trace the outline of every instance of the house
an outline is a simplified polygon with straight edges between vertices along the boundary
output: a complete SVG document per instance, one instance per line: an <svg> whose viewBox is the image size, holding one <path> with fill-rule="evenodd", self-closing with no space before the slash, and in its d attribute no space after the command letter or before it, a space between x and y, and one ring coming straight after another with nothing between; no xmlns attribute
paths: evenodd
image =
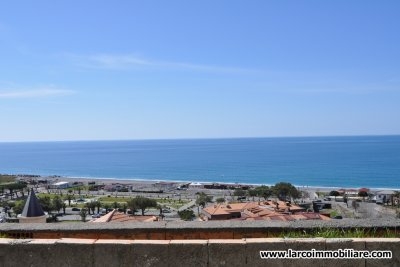
<svg viewBox="0 0 400 267"><path fill-rule="evenodd" d="M374 197L373 200L375 200L377 204L387 204L391 202L392 198L395 193L395 191L391 190L381 190L376 192Z"/></svg>
<svg viewBox="0 0 400 267"><path fill-rule="evenodd" d="M90 222L97 223L101 223L108 222L106 223L113 222L151 222L156 221L158 220L157 216L151 216L153 215L145 216L134 216L120 212L119 212L115 209L101 217L90 221Z"/></svg>
<svg viewBox="0 0 400 267"><path fill-rule="evenodd" d="M287 215L291 215L292 216L305 211L305 209L296 205L292 204L288 202L280 201L275 201L267 200L269 201L259 202L233 203L227 204L218 204L209 206L203 209L203 215L206 220L222 220L239 219L243 220L248 219L256 220L261 219L267 219L267 217L274 218L281 220ZM306 218L305 216L302 217Z"/></svg>
<svg viewBox="0 0 400 267"><path fill-rule="evenodd" d="M347 189L341 188L343 189L336 190L341 194L339 195L344 195L348 197L358 197L358 193L359 191L355 189Z"/></svg>
<svg viewBox="0 0 400 267"><path fill-rule="evenodd" d="M202 183L196 182L192 182L191 184L190 182L189 188L196 189L204 188L204 185Z"/></svg>
<svg viewBox="0 0 400 267"><path fill-rule="evenodd" d="M66 189L70 187L70 184L67 182L59 182L52 184L48 187L51 189Z"/></svg>
<svg viewBox="0 0 400 267"><path fill-rule="evenodd" d="M104 186L104 190L108 191L109 192L113 192L118 191L116 192L125 191L127 192L129 189L127 185L118 183L114 183L112 184L108 184Z"/></svg>
<svg viewBox="0 0 400 267"><path fill-rule="evenodd" d="M221 204L216 204L211 206L205 207L202 211L204 215L209 219L207 220L226 220L234 218L239 218L241 217L241 213L244 209L255 206L253 205L255 204L248 202L250 203L243 203Z"/></svg>

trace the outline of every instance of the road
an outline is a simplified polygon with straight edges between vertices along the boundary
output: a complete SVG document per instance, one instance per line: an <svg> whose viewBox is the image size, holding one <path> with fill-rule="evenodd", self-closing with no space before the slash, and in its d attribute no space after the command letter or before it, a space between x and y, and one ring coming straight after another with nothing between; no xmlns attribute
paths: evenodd
<svg viewBox="0 0 400 267"><path fill-rule="evenodd" d="M336 202L332 201L333 207L337 209L344 217L351 218L361 218L359 219L368 218L396 218L395 210L379 205L375 203L363 202L357 202L359 206L358 206L356 210L352 207L352 201L350 200L347 207L346 203L340 202Z"/></svg>

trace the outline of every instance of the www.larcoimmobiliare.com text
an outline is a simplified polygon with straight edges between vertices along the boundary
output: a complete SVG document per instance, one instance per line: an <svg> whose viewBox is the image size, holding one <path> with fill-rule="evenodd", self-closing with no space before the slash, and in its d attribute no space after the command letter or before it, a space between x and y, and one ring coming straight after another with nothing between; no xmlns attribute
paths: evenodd
<svg viewBox="0 0 400 267"><path fill-rule="evenodd" d="M260 257L263 259L392 259L392 251L378 251L380 250L372 251L362 250L346 249L330 250L332 251L318 250L314 249L308 250L295 250L290 249L282 251L260 251Z"/></svg>

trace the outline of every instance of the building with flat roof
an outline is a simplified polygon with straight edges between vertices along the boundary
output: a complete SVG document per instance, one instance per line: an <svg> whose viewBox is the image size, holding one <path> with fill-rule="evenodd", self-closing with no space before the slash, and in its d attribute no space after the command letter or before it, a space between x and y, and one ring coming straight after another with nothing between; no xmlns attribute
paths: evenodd
<svg viewBox="0 0 400 267"><path fill-rule="evenodd" d="M51 184L50 187L52 189L66 189L70 187L70 186L69 182L56 182L58 183Z"/></svg>

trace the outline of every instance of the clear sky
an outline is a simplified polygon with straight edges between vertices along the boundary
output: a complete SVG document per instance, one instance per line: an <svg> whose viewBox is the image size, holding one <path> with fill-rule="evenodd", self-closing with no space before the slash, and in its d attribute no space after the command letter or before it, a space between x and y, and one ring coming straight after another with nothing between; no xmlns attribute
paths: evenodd
<svg viewBox="0 0 400 267"><path fill-rule="evenodd" d="M38 1L4 1L0 8L0 141L139 139L247 137L393 134L400 134L400 1L337 0L333 1L214 1Z"/></svg>

